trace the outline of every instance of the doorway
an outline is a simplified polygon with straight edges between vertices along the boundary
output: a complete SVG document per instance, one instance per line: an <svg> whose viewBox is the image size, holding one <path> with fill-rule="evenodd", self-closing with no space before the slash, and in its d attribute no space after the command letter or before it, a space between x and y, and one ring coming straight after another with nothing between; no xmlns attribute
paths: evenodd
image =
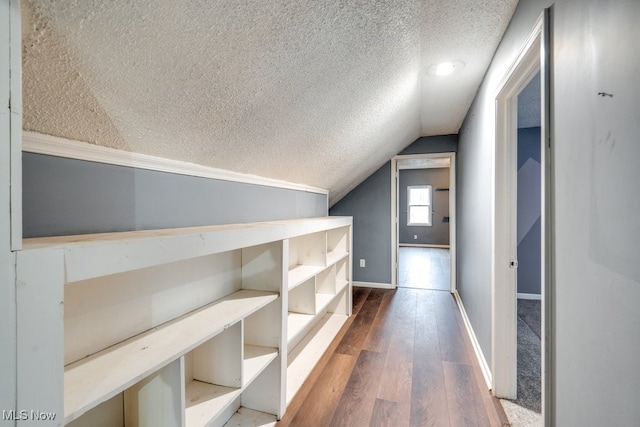
<svg viewBox="0 0 640 427"><path fill-rule="evenodd" d="M551 295L550 232L551 186L551 152L549 144L550 116L550 10L545 10L535 26L520 54L506 74L496 93L496 126L494 202L495 212L493 221L492 314L492 390L497 397L515 400L524 393L518 387L518 327L528 326L525 321L518 323L520 304L523 308L531 303L518 303L518 272L520 268L520 255L526 263L521 267L536 270L532 286L540 291L541 308L540 347L536 350L541 361L541 398L542 414L539 423L550 416L550 380L551 376L550 351L550 313ZM540 162L537 175L533 163L518 165L518 97L537 75L541 76L538 92L540 99L540 125L534 149L538 151ZM526 250L519 246L529 235L532 240L539 239L537 265L525 256ZM537 200L535 195L518 200L518 195L523 192L523 180L538 188ZM538 206L539 218L532 214L526 218L521 214L527 204ZM520 294L530 296L536 292L523 290ZM523 174L519 174L520 167L525 167Z"/></svg>
<svg viewBox="0 0 640 427"><path fill-rule="evenodd" d="M438 153L436 154L401 155L392 159L392 262L393 269L392 284L395 289L396 286L454 291L455 285L455 153Z"/></svg>

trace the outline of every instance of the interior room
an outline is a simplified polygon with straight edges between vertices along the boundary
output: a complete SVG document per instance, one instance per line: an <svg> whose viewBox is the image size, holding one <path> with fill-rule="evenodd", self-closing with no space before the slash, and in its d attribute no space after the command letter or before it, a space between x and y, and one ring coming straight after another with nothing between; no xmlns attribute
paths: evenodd
<svg viewBox="0 0 640 427"><path fill-rule="evenodd" d="M640 278L638 209L640 109L640 3L635 1L564 0L248 1L173 2L168 0L104 1L1 0L0 5L0 344L0 426L44 425L59 426L475 425L640 426L640 340ZM418 260L415 271L437 272L439 278L411 282L403 249L434 250L429 263ZM430 159L431 165L416 166L413 159Z"/></svg>
<svg viewBox="0 0 640 427"><path fill-rule="evenodd" d="M398 178L397 182L396 201L398 216L398 241L394 243L398 252L398 286L423 289L450 290L450 235L449 188L450 158L427 157L419 158L397 159Z"/></svg>

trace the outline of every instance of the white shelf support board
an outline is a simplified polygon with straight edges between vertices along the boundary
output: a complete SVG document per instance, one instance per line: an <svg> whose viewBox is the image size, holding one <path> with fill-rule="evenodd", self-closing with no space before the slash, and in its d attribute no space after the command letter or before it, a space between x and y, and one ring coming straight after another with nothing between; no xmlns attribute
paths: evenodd
<svg viewBox="0 0 640 427"><path fill-rule="evenodd" d="M53 412L57 414L56 421L61 420L63 412L63 363L64 344L63 321L63 291L64 275L63 250L18 251L16 294L17 300L17 373L18 380L17 393L17 407L37 410L43 412ZM103 381L105 370L97 377Z"/></svg>

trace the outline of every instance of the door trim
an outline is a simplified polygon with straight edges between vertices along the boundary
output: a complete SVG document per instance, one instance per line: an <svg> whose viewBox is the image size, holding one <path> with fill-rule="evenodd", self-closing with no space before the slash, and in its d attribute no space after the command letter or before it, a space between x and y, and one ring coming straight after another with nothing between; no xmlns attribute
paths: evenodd
<svg viewBox="0 0 640 427"><path fill-rule="evenodd" d="M392 275L392 288L398 287L398 258L399 236L399 200L398 193L399 189L398 174L398 160L409 159L432 159L436 158L449 159L450 163L449 170L449 208L450 218L449 222L450 254L450 292L455 292L457 288L456 243L456 152L445 152L443 153L432 153L405 155L398 155L391 159L391 236L392 253L391 255Z"/></svg>
<svg viewBox="0 0 640 427"><path fill-rule="evenodd" d="M494 169L492 191L493 195L492 236L492 314L491 318L492 356L491 364L493 393L498 397L514 399L517 395L517 327L516 270L509 267L509 262L516 259L517 251L516 215L517 193L517 96L539 70L541 78L541 175L541 215L542 227L541 246L542 350L542 410L545 421L551 420L551 352L552 324L550 320L551 295L552 247L552 195L550 190L552 186L550 140L551 131L550 114L551 96L550 82L551 74L550 53L551 9L545 9L537 21L518 56L506 73L496 91L496 131Z"/></svg>

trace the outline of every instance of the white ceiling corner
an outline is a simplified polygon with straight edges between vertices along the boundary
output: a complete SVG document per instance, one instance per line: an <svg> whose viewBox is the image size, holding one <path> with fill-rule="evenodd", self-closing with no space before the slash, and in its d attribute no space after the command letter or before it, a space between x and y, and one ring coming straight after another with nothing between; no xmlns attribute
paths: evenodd
<svg viewBox="0 0 640 427"><path fill-rule="evenodd" d="M433 0L377 1L347 0L338 2L241 0L179 2L168 0L107 1L103 0L23 0L23 57L24 129L113 148L328 189L333 203L419 136L457 133L518 0ZM466 66L448 79L435 79L424 72L433 63L451 59L463 61Z"/></svg>

